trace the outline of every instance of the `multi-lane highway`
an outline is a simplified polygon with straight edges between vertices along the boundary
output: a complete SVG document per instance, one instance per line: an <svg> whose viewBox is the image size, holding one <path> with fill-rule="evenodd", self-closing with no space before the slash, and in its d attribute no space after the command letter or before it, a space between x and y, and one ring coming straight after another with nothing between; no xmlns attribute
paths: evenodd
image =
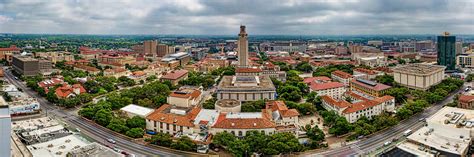
<svg viewBox="0 0 474 157"><path fill-rule="evenodd" d="M313 154L305 154L312 157L313 155L320 156L353 156L364 155L376 150L377 148L382 147L385 142L391 141L395 138L399 138L403 136L403 132L409 129L413 130L417 130L425 125L424 121L419 120L423 118L427 118L435 113L448 103L451 102L455 94L460 92L461 90L452 93L446 98L442 101L433 105L429 108L428 108L423 112L419 114L415 115L408 119L401 122L397 125L375 134L352 144L322 152Z"/></svg>
<svg viewBox="0 0 474 157"><path fill-rule="evenodd" d="M5 77L8 81L24 91L28 95L36 98L41 105L42 109L47 111L48 116L53 116L60 120L65 122L72 126L80 129L82 133L100 143L107 145L113 145L107 142L107 139L113 139L117 142L114 145L120 149L138 156L181 156L192 155L189 153L187 154L183 152L175 151L168 149L158 149L154 147L140 144L134 142L127 138L121 136L116 133L105 128L101 127L94 123L84 119L69 111L59 108L40 96L35 92L28 88L21 82L18 80L14 79L14 77L9 71L5 69ZM194 156L195 154L191 154Z"/></svg>

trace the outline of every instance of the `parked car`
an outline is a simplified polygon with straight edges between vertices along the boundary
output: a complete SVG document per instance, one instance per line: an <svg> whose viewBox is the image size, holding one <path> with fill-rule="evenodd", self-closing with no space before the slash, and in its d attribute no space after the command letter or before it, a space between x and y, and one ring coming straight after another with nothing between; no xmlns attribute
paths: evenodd
<svg viewBox="0 0 474 157"><path fill-rule="evenodd" d="M391 141L388 141L384 143L384 146L387 146L391 144Z"/></svg>

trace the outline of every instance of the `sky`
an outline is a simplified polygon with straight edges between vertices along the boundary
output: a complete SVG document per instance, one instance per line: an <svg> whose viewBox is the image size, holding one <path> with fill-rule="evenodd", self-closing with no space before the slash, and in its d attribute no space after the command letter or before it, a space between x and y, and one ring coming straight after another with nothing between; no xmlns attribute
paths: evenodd
<svg viewBox="0 0 474 157"><path fill-rule="evenodd" d="M376 34L440 34L445 31L455 34L474 34L474 0L0 0L0 33L31 33L40 34L44 33L63 34L142 34L157 35L164 34L211 35L236 35L239 31L239 25L246 25L248 34L269 35L353 35Z"/></svg>

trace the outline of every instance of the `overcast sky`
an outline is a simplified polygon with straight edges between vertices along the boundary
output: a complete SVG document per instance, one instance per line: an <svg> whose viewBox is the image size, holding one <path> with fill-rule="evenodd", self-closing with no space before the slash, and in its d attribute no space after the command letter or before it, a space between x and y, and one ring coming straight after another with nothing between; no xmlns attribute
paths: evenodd
<svg viewBox="0 0 474 157"><path fill-rule="evenodd" d="M247 25L248 34L285 35L347 35L370 34L439 34L444 31L448 31L454 34L474 34L474 0L287 0L283 1L277 0L0 0L0 33L45 33L90 34L182 34L234 35L238 33L240 24Z"/></svg>

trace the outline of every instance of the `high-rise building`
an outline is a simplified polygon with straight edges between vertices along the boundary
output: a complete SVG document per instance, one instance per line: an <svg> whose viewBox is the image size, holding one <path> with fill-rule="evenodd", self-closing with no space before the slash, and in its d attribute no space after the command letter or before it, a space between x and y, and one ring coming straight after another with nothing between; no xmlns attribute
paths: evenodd
<svg viewBox="0 0 474 157"><path fill-rule="evenodd" d="M455 36L451 36L448 32L444 32L443 36L438 36L437 39L437 52L438 50L437 57L437 61L438 65L441 65L446 66L446 71L455 70L456 58L456 49L455 45L456 41L456 37Z"/></svg>
<svg viewBox="0 0 474 157"><path fill-rule="evenodd" d="M144 54L147 55L155 55L157 51L157 47L158 43L156 40L146 40L148 41L144 41Z"/></svg>
<svg viewBox="0 0 474 157"><path fill-rule="evenodd" d="M8 105L0 105L0 147L0 151L2 154L2 156L9 157L11 156L11 137L10 139L11 133L11 119Z"/></svg>
<svg viewBox="0 0 474 157"><path fill-rule="evenodd" d="M169 50L169 49L168 45L164 44L158 44L157 47L157 55L158 57L162 57L168 54Z"/></svg>
<svg viewBox="0 0 474 157"><path fill-rule="evenodd" d="M238 42L238 54L239 66L242 67L248 67L248 35L245 30L246 27L242 25L240 26L240 30Z"/></svg>
<svg viewBox="0 0 474 157"><path fill-rule="evenodd" d="M463 53L463 46L462 48L463 43L461 42L456 42L455 47L456 45L456 54L459 54Z"/></svg>

